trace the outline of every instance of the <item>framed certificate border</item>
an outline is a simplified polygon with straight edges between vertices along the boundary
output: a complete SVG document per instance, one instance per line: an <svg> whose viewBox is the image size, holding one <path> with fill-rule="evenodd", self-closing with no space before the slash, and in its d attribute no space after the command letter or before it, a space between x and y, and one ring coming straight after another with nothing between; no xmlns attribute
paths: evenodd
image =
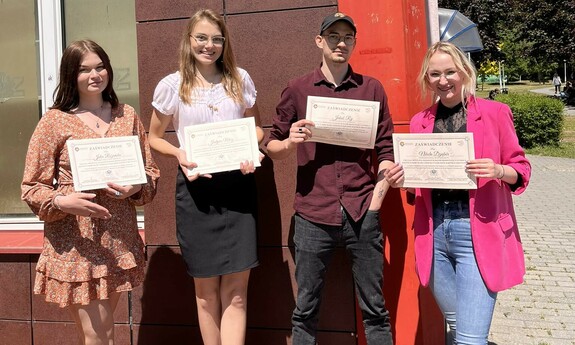
<svg viewBox="0 0 575 345"><path fill-rule="evenodd" d="M313 121L316 126L310 128L313 135L308 141L343 146L370 149L374 148L379 116L380 103L375 101L358 100L315 96L308 96L307 100L306 115L306 119ZM358 121L358 117L365 117L367 116L371 117L366 120Z"/></svg>
<svg viewBox="0 0 575 345"><path fill-rule="evenodd" d="M228 171L239 170L241 162L248 161L253 161L255 167L261 166L259 158L259 149L256 131L255 120L252 116L244 118L189 126L184 127L185 137L185 149L188 161L196 163L197 167L187 172L189 176L197 173L206 174Z"/></svg>
<svg viewBox="0 0 575 345"><path fill-rule="evenodd" d="M465 171L466 162L475 158L473 133L439 133L413 134L393 133L393 140L395 162L403 165L405 176L403 187L449 189L477 189L476 177Z"/></svg>
<svg viewBox="0 0 575 345"><path fill-rule="evenodd" d="M124 136L120 137L114 137L91 139L71 139L66 142L69 155L75 191L93 190L107 187L107 182L111 182L121 185L133 185L147 183L147 175L143 164L143 160L138 136Z"/></svg>

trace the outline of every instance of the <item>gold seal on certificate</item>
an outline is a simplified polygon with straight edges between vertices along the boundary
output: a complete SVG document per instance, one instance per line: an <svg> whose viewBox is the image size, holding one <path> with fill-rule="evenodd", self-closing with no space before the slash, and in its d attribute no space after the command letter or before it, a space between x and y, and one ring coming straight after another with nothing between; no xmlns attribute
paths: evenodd
<svg viewBox="0 0 575 345"><path fill-rule="evenodd" d="M185 127L185 149L188 161L196 163L197 167L188 171L189 175L193 175L197 173L206 174L236 170L240 169L240 163L246 161L253 161L255 167L261 166L259 159L259 149L258 145L255 124L253 116L239 119L195 125Z"/></svg>
<svg viewBox="0 0 575 345"><path fill-rule="evenodd" d="M402 187L448 189L477 189L476 177L467 173L465 167L468 160L474 159L473 133L443 133L413 134L393 133L393 142L395 161L403 166L405 181Z"/></svg>
<svg viewBox="0 0 575 345"><path fill-rule="evenodd" d="M111 182L121 185L131 185L142 184L147 182L139 140L138 136L127 136L123 137L115 137L91 139L67 140L66 144L68 149L75 191L79 191L99 189L107 187L107 182Z"/></svg>
<svg viewBox="0 0 575 345"><path fill-rule="evenodd" d="M309 141L344 146L370 149L374 148L380 106L379 102L359 100L324 97L308 96L306 114L306 119L313 121L316 126L310 128L313 134Z"/></svg>

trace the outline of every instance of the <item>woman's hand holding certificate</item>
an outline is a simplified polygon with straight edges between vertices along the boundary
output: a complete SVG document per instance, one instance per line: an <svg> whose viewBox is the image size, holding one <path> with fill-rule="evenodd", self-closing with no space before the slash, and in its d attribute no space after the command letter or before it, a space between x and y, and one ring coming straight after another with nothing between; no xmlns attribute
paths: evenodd
<svg viewBox="0 0 575 345"><path fill-rule="evenodd" d="M443 133L413 134L393 133L393 141L395 162L402 165L404 172L404 181L402 187L454 189L477 189L476 176L466 171L466 165L468 161L474 159L473 133Z"/></svg>
<svg viewBox="0 0 575 345"><path fill-rule="evenodd" d="M124 137L116 137L93 139L68 140L66 144L68 149L75 190L80 191L107 188L110 181L119 185L133 185L142 184L147 182L147 178L143 163L139 140L137 136L126 136Z"/></svg>
<svg viewBox="0 0 575 345"><path fill-rule="evenodd" d="M195 165L192 169L188 169L188 176L199 174L203 175L225 171L240 170L244 173L254 172L255 168L260 166L259 151L255 126L255 121L253 117L246 117L241 119L194 125L185 128L185 144L187 161Z"/></svg>

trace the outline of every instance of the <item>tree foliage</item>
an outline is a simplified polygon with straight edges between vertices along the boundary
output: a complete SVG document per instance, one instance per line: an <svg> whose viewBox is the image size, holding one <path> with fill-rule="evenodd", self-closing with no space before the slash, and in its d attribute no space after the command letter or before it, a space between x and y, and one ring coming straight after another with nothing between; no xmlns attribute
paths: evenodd
<svg viewBox="0 0 575 345"><path fill-rule="evenodd" d="M489 75L499 74L498 73L498 66L496 61L489 60L482 62L479 69L478 70L478 74Z"/></svg>
<svg viewBox="0 0 575 345"><path fill-rule="evenodd" d="M575 14L575 1L512 0L512 20L521 31L523 37L534 44L532 52L535 56L543 56L554 57L557 59L571 59L575 57Z"/></svg>
<svg viewBox="0 0 575 345"><path fill-rule="evenodd" d="M483 42L484 50L479 53L473 53L472 57L479 65L486 61L498 61L505 60L506 75L517 77L525 76L542 80L549 79L554 72L563 75L563 60L569 64L569 75L575 69L571 68L575 62L575 0L480 0L438 0L439 7L458 10L478 25L478 30Z"/></svg>
<svg viewBox="0 0 575 345"><path fill-rule="evenodd" d="M516 27L505 28L500 29L500 45L499 45L503 60L505 61L505 71L507 76L514 80L520 80L531 75L533 72L532 67L536 64L532 56L533 43L522 37L520 29Z"/></svg>
<svg viewBox="0 0 575 345"><path fill-rule="evenodd" d="M507 21L508 17L509 0L438 0L439 7L444 8L457 10L466 16L476 24L484 47L484 51L473 54L473 59L479 63L489 60L501 60L501 54L498 48L499 43L498 24Z"/></svg>
<svg viewBox="0 0 575 345"><path fill-rule="evenodd" d="M478 82L481 86L481 90L485 89L484 88L484 82L485 84L487 76L499 75L499 71L498 62L496 61L490 60L486 60L481 63L479 68L477 70L478 78Z"/></svg>

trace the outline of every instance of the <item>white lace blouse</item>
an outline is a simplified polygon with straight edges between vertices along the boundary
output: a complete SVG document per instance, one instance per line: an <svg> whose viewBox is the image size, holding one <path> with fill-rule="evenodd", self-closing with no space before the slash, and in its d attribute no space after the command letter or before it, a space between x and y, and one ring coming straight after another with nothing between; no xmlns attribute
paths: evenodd
<svg viewBox="0 0 575 345"><path fill-rule="evenodd" d="M221 83L216 84L209 88L195 87L192 92L191 104L184 104L179 97L179 88L181 79L179 72L172 73L161 80L156 87L153 98L152 105L161 113L169 116L173 116L173 123L181 148L183 148L184 138L184 128L187 126L242 118L246 109L252 107L255 103L257 94L254 83L249 75L244 69L238 68L243 84L243 91L244 105L239 104L227 95Z"/></svg>

